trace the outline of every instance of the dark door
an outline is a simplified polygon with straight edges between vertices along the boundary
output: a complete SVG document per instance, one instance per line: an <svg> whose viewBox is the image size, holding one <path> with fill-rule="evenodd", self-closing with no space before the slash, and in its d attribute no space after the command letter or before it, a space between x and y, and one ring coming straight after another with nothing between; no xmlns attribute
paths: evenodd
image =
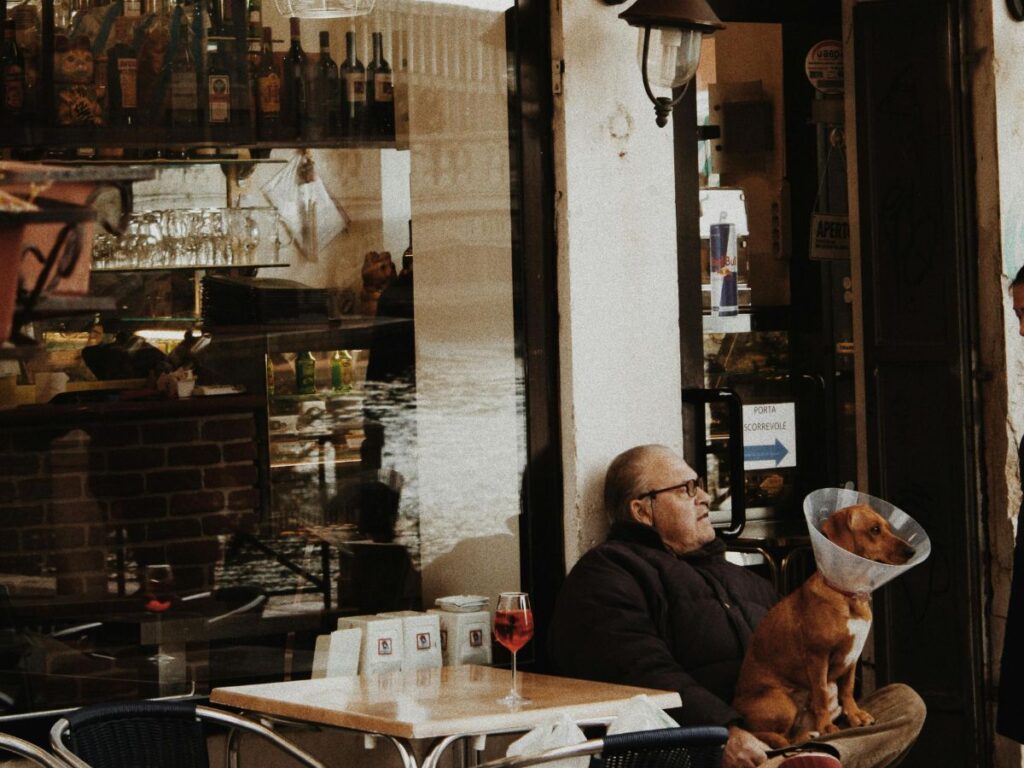
<svg viewBox="0 0 1024 768"><path fill-rule="evenodd" d="M955 0L881 0L857 5L854 12L856 64L860 204L869 491L900 506L923 525L932 540L931 559L881 590L875 601L878 683L905 681L921 693L929 709L924 731L905 766L971 766L987 764L982 661L983 620L978 561L979 543L975 482L973 392L970 362L975 339L973 249L969 234L970 188L969 118L961 70L960 10Z"/></svg>

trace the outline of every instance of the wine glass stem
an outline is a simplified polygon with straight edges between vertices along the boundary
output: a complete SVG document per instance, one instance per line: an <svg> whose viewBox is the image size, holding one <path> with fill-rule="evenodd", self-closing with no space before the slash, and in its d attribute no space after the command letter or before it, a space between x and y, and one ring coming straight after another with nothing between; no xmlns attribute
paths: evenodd
<svg viewBox="0 0 1024 768"><path fill-rule="evenodd" d="M518 694L517 683L517 674L516 665L517 651L512 651L512 681L511 694L512 698L517 698Z"/></svg>

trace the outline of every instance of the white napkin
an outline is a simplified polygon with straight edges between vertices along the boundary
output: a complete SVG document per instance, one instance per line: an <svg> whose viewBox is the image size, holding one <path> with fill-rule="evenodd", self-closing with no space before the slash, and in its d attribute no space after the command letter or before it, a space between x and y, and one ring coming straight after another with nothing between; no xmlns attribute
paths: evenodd
<svg viewBox="0 0 1024 768"><path fill-rule="evenodd" d="M678 727L678 723L660 708L654 705L646 695L640 694L623 703L617 716L607 729L607 735L639 731Z"/></svg>
<svg viewBox="0 0 1024 768"><path fill-rule="evenodd" d="M522 756L539 754L551 749L582 743L587 740L581 729L564 713L555 718L547 721L536 727L508 746L506 756ZM582 757L565 759L544 764L552 768L588 768L590 756Z"/></svg>

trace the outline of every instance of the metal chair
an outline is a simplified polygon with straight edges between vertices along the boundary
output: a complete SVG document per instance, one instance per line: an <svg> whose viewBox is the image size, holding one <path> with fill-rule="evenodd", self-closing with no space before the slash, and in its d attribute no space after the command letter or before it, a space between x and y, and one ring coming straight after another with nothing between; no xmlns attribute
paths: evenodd
<svg viewBox="0 0 1024 768"><path fill-rule="evenodd" d="M181 701L139 701L88 706L74 711L56 722L51 730L50 738L53 751L73 768L209 768L206 724L211 723L226 726L234 732L254 733L269 741L309 768L324 768L323 764L270 729L249 719L221 710Z"/></svg>
<svg viewBox="0 0 1024 768"><path fill-rule="evenodd" d="M32 743L5 733L0 733L0 753L7 751L46 768L69 768L62 760Z"/></svg>
<svg viewBox="0 0 1024 768"><path fill-rule="evenodd" d="M728 738L727 728L709 726L669 728L610 735L574 745L552 749L536 755L509 757L484 763L477 768L526 768L569 758L591 756L590 768L716 768L720 766L724 745Z"/></svg>

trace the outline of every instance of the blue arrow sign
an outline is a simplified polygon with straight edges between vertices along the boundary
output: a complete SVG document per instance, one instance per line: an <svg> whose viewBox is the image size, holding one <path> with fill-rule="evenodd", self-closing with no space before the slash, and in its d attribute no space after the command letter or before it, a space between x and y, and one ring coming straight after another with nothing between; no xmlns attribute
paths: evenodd
<svg viewBox="0 0 1024 768"><path fill-rule="evenodd" d="M745 462L774 461L777 467L782 460L789 452L787 448L776 437L774 444L760 445L744 445L744 458Z"/></svg>

